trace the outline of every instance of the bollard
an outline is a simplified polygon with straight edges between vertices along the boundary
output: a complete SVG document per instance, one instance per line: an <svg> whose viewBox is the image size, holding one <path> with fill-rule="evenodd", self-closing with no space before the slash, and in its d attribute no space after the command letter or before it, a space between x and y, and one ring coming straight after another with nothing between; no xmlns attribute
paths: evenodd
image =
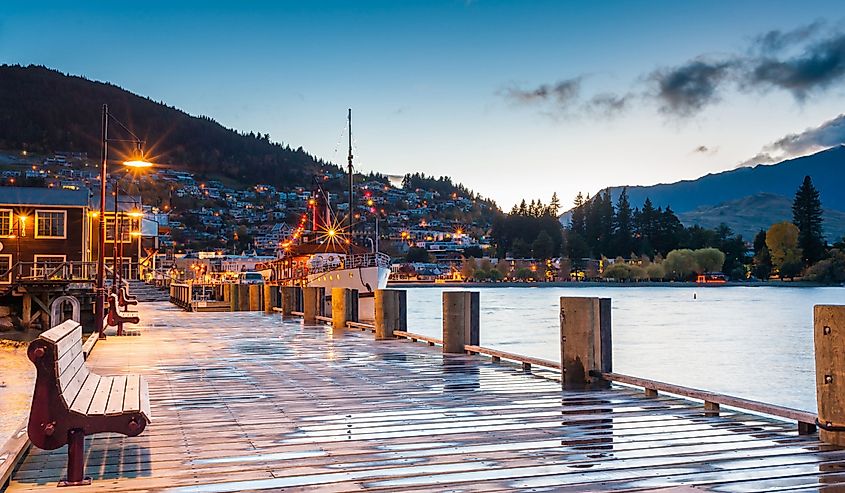
<svg viewBox="0 0 845 493"><path fill-rule="evenodd" d="M480 308L479 297L479 292L461 291L457 292L442 292L443 334L443 353L464 353L464 345L478 345L480 328L479 321L479 312Z"/></svg>
<svg viewBox="0 0 845 493"><path fill-rule="evenodd" d="M263 284L263 309L265 313L272 313L272 309L274 305L274 301L273 290L277 287L267 284Z"/></svg>
<svg viewBox="0 0 845 493"><path fill-rule="evenodd" d="M281 303L282 313L283 317L290 317L297 306L296 300L298 296L298 291L302 288L287 286L281 287L282 298Z"/></svg>
<svg viewBox="0 0 845 493"><path fill-rule="evenodd" d="M261 310L261 302L260 298L262 290L262 286L257 284L250 284L248 288L248 311L257 311Z"/></svg>
<svg viewBox="0 0 845 493"><path fill-rule="evenodd" d="M561 297L560 302L562 384L565 389L578 390L604 388L609 388L610 382L590 374L591 371L612 372L611 343L611 299L605 298Z"/></svg>
<svg viewBox="0 0 845 493"><path fill-rule="evenodd" d="M304 287L302 292L303 304L303 323L306 325L315 325L317 322L316 316L321 314L321 304L323 303L322 288L312 287Z"/></svg>
<svg viewBox="0 0 845 493"><path fill-rule="evenodd" d="M222 301L226 302L230 302L231 284L223 284L222 287Z"/></svg>
<svg viewBox="0 0 845 493"><path fill-rule="evenodd" d="M239 303L238 296L239 292L237 284L229 284L229 299L230 311L234 312L239 310Z"/></svg>
<svg viewBox="0 0 845 493"><path fill-rule="evenodd" d="M336 287L331 289L331 301L332 323L333 329L338 330L344 330L348 321L357 321L357 297L358 291L350 288L338 288Z"/></svg>
<svg viewBox="0 0 845 493"><path fill-rule="evenodd" d="M375 336L375 340L384 340L393 339L393 330L407 331L407 294L405 290L385 289L377 289L374 294Z"/></svg>
<svg viewBox="0 0 845 493"><path fill-rule="evenodd" d="M250 308L250 285L244 284L237 284L238 294L238 311L248 311Z"/></svg>
<svg viewBox="0 0 845 493"><path fill-rule="evenodd" d="M845 358L842 351L845 346L845 306L823 305L815 305L814 310L814 333L817 401L819 434L820 440L826 443L839 446L845 446Z"/></svg>

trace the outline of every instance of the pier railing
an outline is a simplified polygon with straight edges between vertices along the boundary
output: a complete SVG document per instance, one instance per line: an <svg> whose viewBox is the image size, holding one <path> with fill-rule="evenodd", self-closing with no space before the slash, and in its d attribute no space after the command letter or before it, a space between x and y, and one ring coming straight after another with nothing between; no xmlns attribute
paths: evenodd
<svg viewBox="0 0 845 493"><path fill-rule="evenodd" d="M358 321L343 304L332 303L332 317L316 313L316 308L300 305L293 309L291 303L292 296L281 296L282 306L273 308L287 316L303 316L307 323L325 322L337 329L353 329L374 332L376 340L400 338L442 347L444 353L490 356L493 363L510 362L519 365L526 372L538 367L556 373L564 389L579 389L608 388L612 383L643 389L646 398L656 398L661 393L701 401L704 416L718 416L722 406L770 416L797 423L798 434L812 434L820 427L821 440L845 446L845 400L833 385L845 379L840 377L845 371L845 363L839 355L839 349L827 349L835 342L841 346L845 341L845 306L817 306L815 316L817 392L819 399L819 414L735 396L614 372L611 363L611 340L610 299L562 297L560 301L561 334L561 362L553 361L484 347L479 344L479 292L443 292L443 338L437 338L407 331L404 290L376 290L375 297L375 323ZM300 291L300 297L307 300L326 295L313 288L281 288ZM339 297L344 288L335 288L332 298Z"/></svg>

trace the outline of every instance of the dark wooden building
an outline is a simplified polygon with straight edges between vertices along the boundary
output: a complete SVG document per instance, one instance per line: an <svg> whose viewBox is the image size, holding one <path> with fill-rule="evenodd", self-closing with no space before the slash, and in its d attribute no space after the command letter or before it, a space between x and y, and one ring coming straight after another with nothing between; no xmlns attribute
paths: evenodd
<svg viewBox="0 0 845 493"><path fill-rule="evenodd" d="M89 193L87 189L69 190L46 188L12 187L0 187L0 261L0 283L10 284L15 274L22 277L41 276L69 262L82 269L83 263L91 261L90 231L92 222L89 204ZM17 264L16 272L9 271Z"/></svg>

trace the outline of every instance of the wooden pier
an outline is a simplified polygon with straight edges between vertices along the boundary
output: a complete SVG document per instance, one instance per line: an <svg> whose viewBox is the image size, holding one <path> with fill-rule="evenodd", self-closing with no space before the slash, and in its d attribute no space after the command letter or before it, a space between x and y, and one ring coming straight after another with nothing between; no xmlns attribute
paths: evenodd
<svg viewBox="0 0 845 493"><path fill-rule="evenodd" d="M376 341L364 323L355 329L339 330L263 312L221 313L189 313L167 303L141 304L142 337L111 337L99 342L86 363L100 374L140 373L149 380L153 421L140 437L101 435L86 438L86 472L94 482L78 491L160 491L205 493L250 490L318 491L631 491L683 487L726 492L783 491L801 492L845 489L845 450L819 442L817 435L800 435L794 423L722 408L715 417L698 402L666 396L648 397L640 390L618 386L584 391L562 390L559 371L506 363L508 352L489 357L444 353L440 347L408 340L422 338L401 330L392 334L404 338ZM66 450L44 451L33 448L13 476L7 491L54 490L65 473Z"/></svg>

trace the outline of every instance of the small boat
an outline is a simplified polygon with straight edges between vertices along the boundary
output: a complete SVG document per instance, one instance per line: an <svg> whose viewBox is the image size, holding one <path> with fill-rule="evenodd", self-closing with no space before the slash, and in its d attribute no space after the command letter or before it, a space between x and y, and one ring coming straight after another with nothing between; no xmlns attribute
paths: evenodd
<svg viewBox="0 0 845 493"><path fill-rule="evenodd" d="M257 265L269 283L282 286L323 287L328 293L334 286L359 290L359 317L364 320L373 320L375 289L385 289L390 273L390 257L378 251L378 241L373 241L371 249L355 244L353 215L354 191L354 175L351 132L351 110L349 110L349 145L348 162L350 206L347 221L341 221L332 210L328 194L322 188L319 181L315 180L313 195L309 201L308 214L302 216L289 241L282 244L279 259Z"/></svg>

